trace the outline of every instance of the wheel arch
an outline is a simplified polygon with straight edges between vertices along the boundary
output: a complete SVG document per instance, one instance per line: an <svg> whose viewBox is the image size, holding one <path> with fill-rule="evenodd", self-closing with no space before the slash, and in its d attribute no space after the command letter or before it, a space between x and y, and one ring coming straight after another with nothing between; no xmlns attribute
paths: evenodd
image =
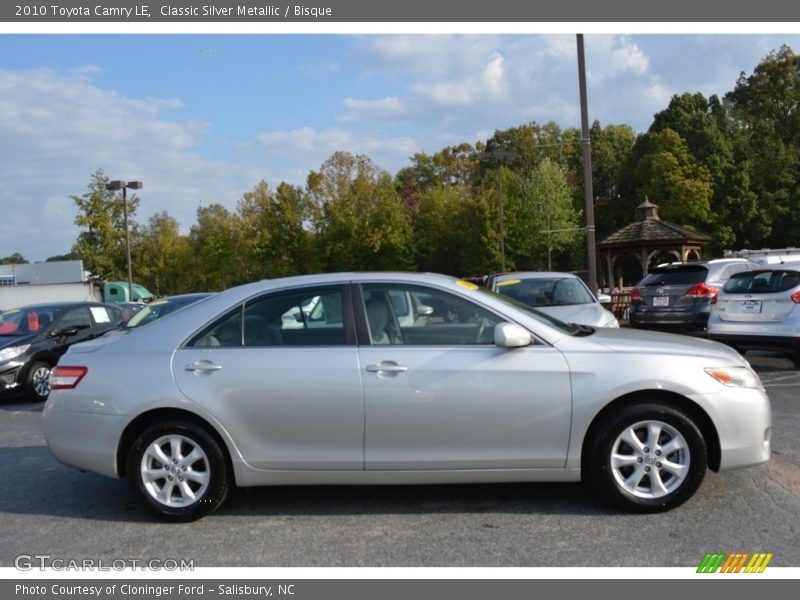
<svg viewBox="0 0 800 600"><path fill-rule="evenodd" d="M175 419L188 421L204 429L208 434L212 436L222 449L228 471L235 480L235 475L228 445L214 426L202 417L190 411L176 408L161 408L148 411L138 416L126 426L120 438L116 454L116 464L117 472L120 477L127 477L127 458L133 444L139 434L152 425L162 421Z"/></svg>
<svg viewBox="0 0 800 600"><path fill-rule="evenodd" d="M600 427L608 415L623 405L656 401L681 410L691 417L700 431L706 443L708 456L708 465L711 470L718 471L721 458L721 451L718 433L711 419L704 409L688 398L677 393L664 390L641 390L626 394L610 402L594 417L584 437L581 450L581 476L584 481L588 481L590 455Z"/></svg>

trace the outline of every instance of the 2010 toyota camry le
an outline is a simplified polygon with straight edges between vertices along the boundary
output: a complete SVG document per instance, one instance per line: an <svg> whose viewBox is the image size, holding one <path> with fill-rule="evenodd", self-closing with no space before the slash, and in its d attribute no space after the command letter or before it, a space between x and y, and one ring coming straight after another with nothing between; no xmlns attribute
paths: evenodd
<svg viewBox="0 0 800 600"><path fill-rule="evenodd" d="M599 328L563 323L507 297L443 275L402 273L345 273L290 277L247 284L213 295L124 336L102 338L72 346L54 369L43 418L46 439L54 455L65 464L112 477L126 477L146 508L167 521L191 521L217 510L234 486L321 484L440 484L444 483L589 481L621 507L638 512L664 511L682 504L699 488L707 469L724 470L759 464L770 459L770 403L757 375L736 351L713 341L652 332Z"/></svg>

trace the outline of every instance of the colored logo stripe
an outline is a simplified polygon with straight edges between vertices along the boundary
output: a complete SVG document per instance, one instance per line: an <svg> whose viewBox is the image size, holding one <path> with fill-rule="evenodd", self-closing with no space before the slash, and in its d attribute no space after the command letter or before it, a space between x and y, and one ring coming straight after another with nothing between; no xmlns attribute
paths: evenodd
<svg viewBox="0 0 800 600"><path fill-rule="evenodd" d="M729 554L723 553L707 553L701 562L696 572L701 573L737 573L744 571L744 573L763 573L773 556L773 553L733 553Z"/></svg>

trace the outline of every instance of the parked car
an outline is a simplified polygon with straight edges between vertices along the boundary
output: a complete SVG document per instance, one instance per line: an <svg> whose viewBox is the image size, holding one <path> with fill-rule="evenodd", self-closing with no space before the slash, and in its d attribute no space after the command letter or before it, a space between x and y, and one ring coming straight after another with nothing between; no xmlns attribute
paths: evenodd
<svg viewBox="0 0 800 600"><path fill-rule="evenodd" d="M749 271L759 266L744 259L716 259L705 261L668 263L652 269L632 290L630 296L629 323L631 327L670 331L697 332L705 331L711 306L711 301L729 278L736 273Z"/></svg>
<svg viewBox="0 0 800 600"><path fill-rule="evenodd" d="M759 378L736 351L712 341L656 333L565 324L530 307L467 282L433 274L387 273L347 273L303 276L262 281L226 290L130 334L73 345L52 372L52 391L43 412L44 433L51 451L64 464L112 477L126 477L146 509L168 521L191 521L218 509L233 486L313 484L409 484L589 480L622 507L637 512L663 511L683 503L697 490L707 469L724 470L762 463L770 458L770 404ZM394 311L393 292L425 297L424 307L439 303L452 308L460 319L428 319L402 327ZM318 296L325 326L286 328L283 316L291 308Z"/></svg>
<svg viewBox="0 0 800 600"><path fill-rule="evenodd" d="M43 401L50 391L49 378L51 368L70 345L96 337L118 326L123 318L122 312L115 306L96 303L72 302L33 305L0 313L0 397L23 394L29 401Z"/></svg>
<svg viewBox="0 0 800 600"><path fill-rule="evenodd" d="M125 330L136 328L150 323L179 309L206 298L210 296L210 293L189 293L187 294L169 296L155 300L146 305L133 315L124 325Z"/></svg>
<svg viewBox="0 0 800 600"><path fill-rule="evenodd" d="M603 307L599 299L595 297L587 286L579 276L571 273L547 272L519 272L494 275L488 278L489 289L524 303L562 321L600 327L619 327L619 322L611 312ZM601 295L607 304L611 302L610 296Z"/></svg>
<svg viewBox="0 0 800 600"><path fill-rule="evenodd" d="M122 302L118 303L115 303L115 306L119 308L122 312L124 320L127 321L131 319L135 314L147 306L147 304L143 302Z"/></svg>
<svg viewBox="0 0 800 600"><path fill-rule="evenodd" d="M800 263L790 263L733 275L712 302L712 309L708 324L708 334L711 339L723 342L741 350L752 348L765 348L789 351L795 360L800 362Z"/></svg>

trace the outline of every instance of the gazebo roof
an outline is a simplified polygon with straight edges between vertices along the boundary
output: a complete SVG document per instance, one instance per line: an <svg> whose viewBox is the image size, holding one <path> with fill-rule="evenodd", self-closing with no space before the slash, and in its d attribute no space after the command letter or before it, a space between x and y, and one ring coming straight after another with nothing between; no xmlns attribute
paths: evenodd
<svg viewBox="0 0 800 600"><path fill-rule="evenodd" d="M657 213L657 205L653 204L646 198L644 202L637 207L638 221L629 224L599 242L597 247L608 248L621 246L659 244L674 244L697 243L702 244L711 241L711 237L684 228L673 223L661 220Z"/></svg>

